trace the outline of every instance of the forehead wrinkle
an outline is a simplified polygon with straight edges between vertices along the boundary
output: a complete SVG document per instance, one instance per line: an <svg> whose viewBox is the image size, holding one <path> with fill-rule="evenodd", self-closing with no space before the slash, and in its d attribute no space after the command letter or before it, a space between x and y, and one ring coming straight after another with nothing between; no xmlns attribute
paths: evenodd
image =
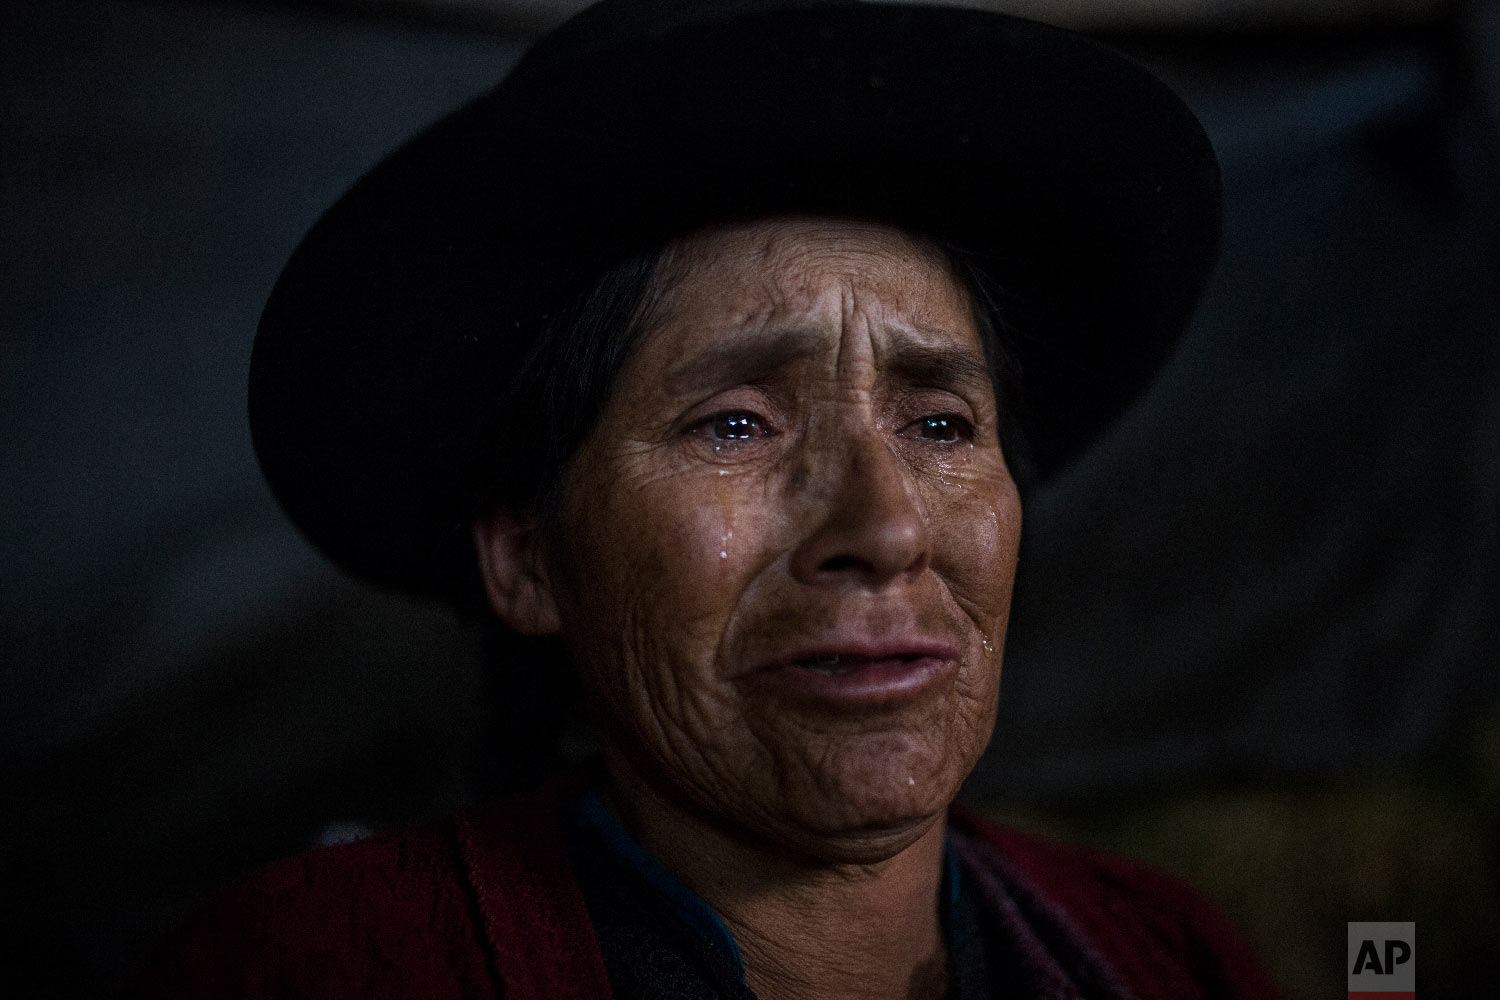
<svg viewBox="0 0 1500 1000"><path fill-rule="evenodd" d="M818 351L823 338L815 331L804 327L789 327L776 330L769 321L741 331L745 336L735 337L728 345L716 345L715 349L698 353L675 367L666 376L665 385L669 394L680 395L697 390L756 382Z"/></svg>
<svg viewBox="0 0 1500 1000"><path fill-rule="evenodd" d="M988 366L953 343L977 339L977 331L959 332L952 327L971 313L967 294L940 250L923 238L877 226L854 231L852 239L826 239L813 227L793 218L755 227L708 230L675 242L658 271L663 308L657 330L677 325L681 335L700 324L714 328L720 343L670 371L664 385L671 391L700 387L706 381L743 383L819 351L808 340L833 333L830 356L833 372L844 371L860 357L880 369L890 348L901 369L896 376L907 380L989 384ZM746 340L759 339L772 330L771 342L736 350ZM868 347L859 351L856 336L863 336ZM923 349L921 340L937 348Z"/></svg>
<svg viewBox="0 0 1500 1000"><path fill-rule="evenodd" d="M904 296L894 299L878 290L863 290L852 280L840 280L840 326L834 371L845 371L845 351L851 351L850 366L862 361L873 369L878 381L948 389L969 388L978 390L992 388L992 374L970 320L966 302L955 301L953 315L944 317L942 305L931 300L945 298L945 290L931 286L936 296L918 296L917 303ZM854 345L868 343L868 350L860 351Z"/></svg>

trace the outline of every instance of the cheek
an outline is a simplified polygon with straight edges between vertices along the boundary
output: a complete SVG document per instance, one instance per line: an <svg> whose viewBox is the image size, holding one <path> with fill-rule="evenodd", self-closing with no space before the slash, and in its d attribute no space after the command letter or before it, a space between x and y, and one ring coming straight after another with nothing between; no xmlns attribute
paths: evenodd
<svg viewBox="0 0 1500 1000"><path fill-rule="evenodd" d="M587 689L606 725L631 729L658 754L677 752L662 744L692 744L737 710L719 674L722 639L756 568L769 518L737 492L743 485L715 475L691 479L665 475L648 478L619 476L613 489L597 492L570 512L572 558L563 627Z"/></svg>
<svg viewBox="0 0 1500 1000"><path fill-rule="evenodd" d="M998 474L949 477L929 499L934 540L934 564L939 576L945 580L949 598L975 626L974 644L968 652L958 686L959 704L951 749L971 766L988 742L999 697L1004 642L1006 636L1021 530L1021 504L1010 474L1002 469Z"/></svg>
<svg viewBox="0 0 1500 1000"><path fill-rule="evenodd" d="M1008 617L1019 547L1022 508L1014 484L1007 473L983 474L946 476L928 488L927 506L933 538L934 567L947 582L954 598L998 649Z"/></svg>
<svg viewBox="0 0 1500 1000"><path fill-rule="evenodd" d="M625 506L611 517L613 538L603 543L617 556L607 587L617 597L670 622L670 634L721 633L759 559L768 526L773 522L764 506L743 495L748 484L715 475L704 477L661 477L625 490Z"/></svg>

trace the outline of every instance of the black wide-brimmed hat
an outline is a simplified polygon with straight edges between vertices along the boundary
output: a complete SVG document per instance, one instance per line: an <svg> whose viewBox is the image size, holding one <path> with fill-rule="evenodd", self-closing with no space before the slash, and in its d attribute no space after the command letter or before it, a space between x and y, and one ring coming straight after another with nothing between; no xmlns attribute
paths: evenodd
<svg viewBox="0 0 1500 1000"><path fill-rule="evenodd" d="M250 416L255 449L271 488L293 521L334 560L359 575L401 589L450 596L473 581L469 536L474 474L504 388L546 316L617 260L717 220L800 210L880 219L963 246L1005 287L1023 380L1023 426L1036 469L1045 477L1081 451L1148 383L1183 330L1216 256L1220 178L1211 148L1197 120L1167 87L1131 60L1082 36L1022 19L965 9L827 0L604 0L542 39L495 89L425 131L371 170L320 219L283 271L261 319L250 372Z"/></svg>

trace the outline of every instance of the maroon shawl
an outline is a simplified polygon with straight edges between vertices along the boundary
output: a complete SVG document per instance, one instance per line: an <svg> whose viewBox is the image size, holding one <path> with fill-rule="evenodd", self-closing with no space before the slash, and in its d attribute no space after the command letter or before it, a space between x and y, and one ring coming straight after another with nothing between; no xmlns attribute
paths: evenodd
<svg viewBox="0 0 1500 1000"><path fill-rule="evenodd" d="M609 998L612 993L587 910L564 845L558 810L565 785L554 783L531 795L498 800L446 824L311 852L269 865L225 893L181 932L137 986L142 997L395 998L431 1000L501 996L509 998ZM1047 998L1100 997L1128 1000L1275 997L1263 970L1224 920L1196 892L1162 873L1103 853L1062 846L992 826L967 809L954 807L950 827L953 848L1011 940L1014 953Z"/></svg>

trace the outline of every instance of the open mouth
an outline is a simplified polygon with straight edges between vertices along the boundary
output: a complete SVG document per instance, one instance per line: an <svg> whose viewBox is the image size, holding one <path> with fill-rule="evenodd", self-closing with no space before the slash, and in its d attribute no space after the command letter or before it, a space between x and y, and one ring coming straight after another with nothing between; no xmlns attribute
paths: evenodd
<svg viewBox="0 0 1500 1000"><path fill-rule="evenodd" d="M914 656L895 656L876 660L862 657L828 654L797 661L798 668L826 676L842 676L876 664L899 666L913 662L920 657Z"/></svg>
<svg viewBox="0 0 1500 1000"><path fill-rule="evenodd" d="M889 709L946 688L960 670L961 649L957 643L919 636L880 642L833 638L792 651L784 658L773 660L764 668L748 675L749 682L761 686L769 698L793 697L825 709L864 711Z"/></svg>
<svg viewBox="0 0 1500 1000"><path fill-rule="evenodd" d="M823 652L784 661L780 668L755 675L767 683L774 697L795 696L821 706L862 711L877 708L889 708L940 689L950 681L959 668L957 656L938 649L928 651L919 647L900 651L846 652Z"/></svg>

